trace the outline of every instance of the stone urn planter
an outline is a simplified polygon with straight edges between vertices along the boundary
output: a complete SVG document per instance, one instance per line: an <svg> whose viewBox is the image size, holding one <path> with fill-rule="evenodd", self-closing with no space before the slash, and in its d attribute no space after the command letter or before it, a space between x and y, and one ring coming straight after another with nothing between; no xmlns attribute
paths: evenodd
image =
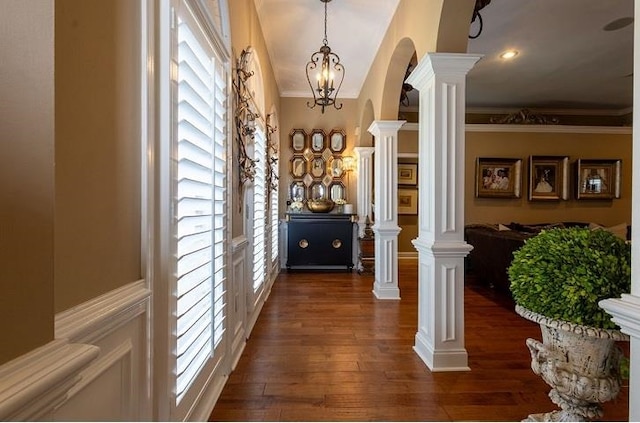
<svg viewBox="0 0 640 423"><path fill-rule="evenodd" d="M621 378L619 371L622 352L614 341L629 341L628 336L615 329L601 329L548 318L517 305L515 311L523 317L540 325L542 336L542 342L530 338L526 340L532 358L531 367L534 373L540 376L552 388L548 397L562 409L543 413L530 415L525 421L589 421L603 418L602 403L615 399L620 390Z"/></svg>
<svg viewBox="0 0 640 423"><path fill-rule="evenodd" d="M616 397L619 393L621 380L619 369L622 352L614 342L628 339L599 305L603 299L619 297L630 290L631 258L630 246L622 239L607 231L575 227L543 229L539 234L526 240L523 246L514 253L514 258L508 270L511 292L516 304L516 311L522 316L541 325L543 342L528 339L526 343L532 355L532 370L551 386L550 398L561 410L529 416L528 421L585 421L602 418L603 414L601 404Z"/></svg>

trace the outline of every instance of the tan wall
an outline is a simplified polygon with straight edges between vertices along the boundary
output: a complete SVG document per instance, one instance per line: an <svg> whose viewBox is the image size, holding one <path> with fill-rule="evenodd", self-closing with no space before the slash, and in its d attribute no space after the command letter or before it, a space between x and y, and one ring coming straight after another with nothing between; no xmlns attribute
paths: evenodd
<svg viewBox="0 0 640 423"><path fill-rule="evenodd" d="M55 311L59 312L140 278L140 122L139 103L140 54L137 41L140 37L138 3L130 0L56 0L55 5L55 52L56 124L55 271Z"/></svg>
<svg viewBox="0 0 640 423"><path fill-rule="evenodd" d="M232 59L235 67L235 63L241 52L251 46L260 64L264 94L264 107L267 114L275 110L276 116L276 125L280 130L282 119L280 108L280 97L274 74L253 0L230 0L229 7L233 55ZM232 225L232 236L236 237L245 234L244 221L237 202L243 200L237 195L233 195L233 201L232 214L230 218ZM233 171L232 187L234 194L238 192L238 172ZM237 163L237 148L236 141L234 138L234 163Z"/></svg>
<svg viewBox="0 0 640 423"><path fill-rule="evenodd" d="M279 191L280 215L282 216L287 207L286 202L289 198L288 189L292 181L290 174L290 161L292 154L289 135L292 129L304 129L308 134L313 129L323 129L327 134L334 129L345 129L347 144L343 156L349 155L354 156L353 149L355 141L356 113L357 102L353 99L343 99L338 101L343 103L342 109L327 108L323 115L318 107L311 109L307 107L308 98L281 98L280 130L280 178ZM349 202L355 204L356 200L356 177L350 177L347 189L347 198Z"/></svg>
<svg viewBox="0 0 640 423"><path fill-rule="evenodd" d="M372 100L375 119L397 119L398 103L401 85L408 64L414 51L403 51L399 55L397 50L400 45L404 50L413 47L419 61L429 52L439 51L446 52L465 52L467 44L468 26L475 1L471 0L446 1L442 0L401 0L369 71L358 99L358 115L361 116L364 112L367 101ZM398 59L405 61L398 64ZM412 41L406 44L407 39Z"/></svg>
<svg viewBox="0 0 640 423"><path fill-rule="evenodd" d="M561 221L575 221L596 222L609 226L624 222L631 224L631 201L632 139L631 135L542 133L491 133L466 131L465 182L465 223L481 223L485 222L500 223L518 222L523 223L539 223ZM610 201L597 201L575 200L572 177L571 191L572 197L569 201L553 202L528 202L528 159L530 155L568 155L572 164L579 158L586 159L622 159L622 169L621 198ZM477 157L510 157L523 159L522 199L497 199L475 198L475 161ZM571 176L575 175L571 167Z"/></svg>
<svg viewBox="0 0 640 423"><path fill-rule="evenodd" d="M0 50L2 54L0 78L0 127L2 131L0 177L0 328L3 340L0 344L0 365L53 339L53 279L54 115L53 41L54 37L53 2L13 0L4 0L0 17Z"/></svg>
<svg viewBox="0 0 640 423"><path fill-rule="evenodd" d="M466 131L465 174L465 223L539 223L563 221L575 221L594 222L609 226L625 222L631 224L631 171L632 167L631 142L631 135L609 134L493 132L476 132ZM599 201L575 200L573 185L574 168L570 166L571 178L571 197L570 201L534 202L528 201L528 159L530 155L569 155L572 166L577 158L590 159L622 159L622 169L621 198L610 201ZM523 159L522 198L510 199L475 198L475 162L477 157L498 157L519 158ZM417 218L400 215L399 226L403 229L399 237L399 252L416 252L410 241L418 236ZM417 131L399 131L399 152L410 153L417 152Z"/></svg>

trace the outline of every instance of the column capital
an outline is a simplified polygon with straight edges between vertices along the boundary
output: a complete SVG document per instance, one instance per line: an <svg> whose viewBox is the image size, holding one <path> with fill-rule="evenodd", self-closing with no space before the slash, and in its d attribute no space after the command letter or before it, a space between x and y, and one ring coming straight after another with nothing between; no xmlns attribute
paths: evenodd
<svg viewBox="0 0 640 423"><path fill-rule="evenodd" d="M465 76L475 63L484 56L476 54L452 53L427 53L411 73L406 82L419 89L423 88L435 75L452 75Z"/></svg>
<svg viewBox="0 0 640 423"><path fill-rule="evenodd" d="M621 298L611 298L600 301L599 304L605 311L613 316L612 321L620 326L622 332L634 338L640 338L640 297L629 294L622 294Z"/></svg>
<svg viewBox="0 0 640 423"><path fill-rule="evenodd" d="M397 132L406 122L406 120L400 120L402 121L394 120L377 120L372 122L372 123L368 129L368 131L375 136L379 136L383 132Z"/></svg>
<svg viewBox="0 0 640 423"><path fill-rule="evenodd" d="M374 152L375 152L375 147L354 147L353 150L357 157L360 158L368 158L372 157Z"/></svg>

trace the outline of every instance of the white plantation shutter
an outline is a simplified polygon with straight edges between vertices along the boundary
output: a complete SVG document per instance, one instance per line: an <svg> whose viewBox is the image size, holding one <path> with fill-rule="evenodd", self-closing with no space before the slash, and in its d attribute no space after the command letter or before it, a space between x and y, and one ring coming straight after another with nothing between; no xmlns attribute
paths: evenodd
<svg viewBox="0 0 640 423"><path fill-rule="evenodd" d="M175 150L177 166L175 201L175 232L177 244L176 289L176 399L179 403L203 368L215 354L224 334L226 310L225 296L226 270L225 254L226 236L226 142L227 75L224 67L204 38L196 36L193 21L178 17L177 137Z"/></svg>
<svg viewBox="0 0 640 423"><path fill-rule="evenodd" d="M271 224L271 260L272 264L277 260L278 256L279 243L278 232L278 222L279 224L278 215L278 191L272 188L270 194L270 200ZM277 163L274 165L269 164L272 168L273 181L278 181L279 172Z"/></svg>
<svg viewBox="0 0 640 423"><path fill-rule="evenodd" d="M253 284L254 292L258 292L265 280L265 236L266 214L266 185L265 181L266 171L266 141L264 133L259 128L255 134L255 138L254 159L259 160L257 164L254 182L253 199L253 271L254 275Z"/></svg>

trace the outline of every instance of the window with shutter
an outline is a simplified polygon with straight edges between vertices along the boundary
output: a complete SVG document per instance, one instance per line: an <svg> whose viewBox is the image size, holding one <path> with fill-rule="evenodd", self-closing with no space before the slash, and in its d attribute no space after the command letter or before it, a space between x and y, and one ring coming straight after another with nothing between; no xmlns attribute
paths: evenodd
<svg viewBox="0 0 640 423"><path fill-rule="evenodd" d="M265 280L265 264L266 260L265 251L266 201L266 184L265 180L266 176L266 136L261 128L256 131L254 142L254 159L258 161L256 168L254 183L253 198L253 271L254 275L253 284L254 292L257 293L263 285Z"/></svg>
<svg viewBox="0 0 640 423"><path fill-rule="evenodd" d="M271 246L271 264L274 265L278 258L278 249L279 245L278 228L279 221L278 216L278 191L274 189L270 189L270 210L271 214L270 218ZM276 161L276 165L272 165L272 173L276 182L278 179L278 166Z"/></svg>
<svg viewBox="0 0 640 423"><path fill-rule="evenodd" d="M174 155L174 224L176 261L175 272L175 359L175 392L177 405L186 396L204 367L212 367L218 355L223 353L221 345L224 338L227 309L225 292L227 273L226 255L227 165L227 145L228 69L187 7L179 7L177 15L177 111L177 133L172 150Z"/></svg>

